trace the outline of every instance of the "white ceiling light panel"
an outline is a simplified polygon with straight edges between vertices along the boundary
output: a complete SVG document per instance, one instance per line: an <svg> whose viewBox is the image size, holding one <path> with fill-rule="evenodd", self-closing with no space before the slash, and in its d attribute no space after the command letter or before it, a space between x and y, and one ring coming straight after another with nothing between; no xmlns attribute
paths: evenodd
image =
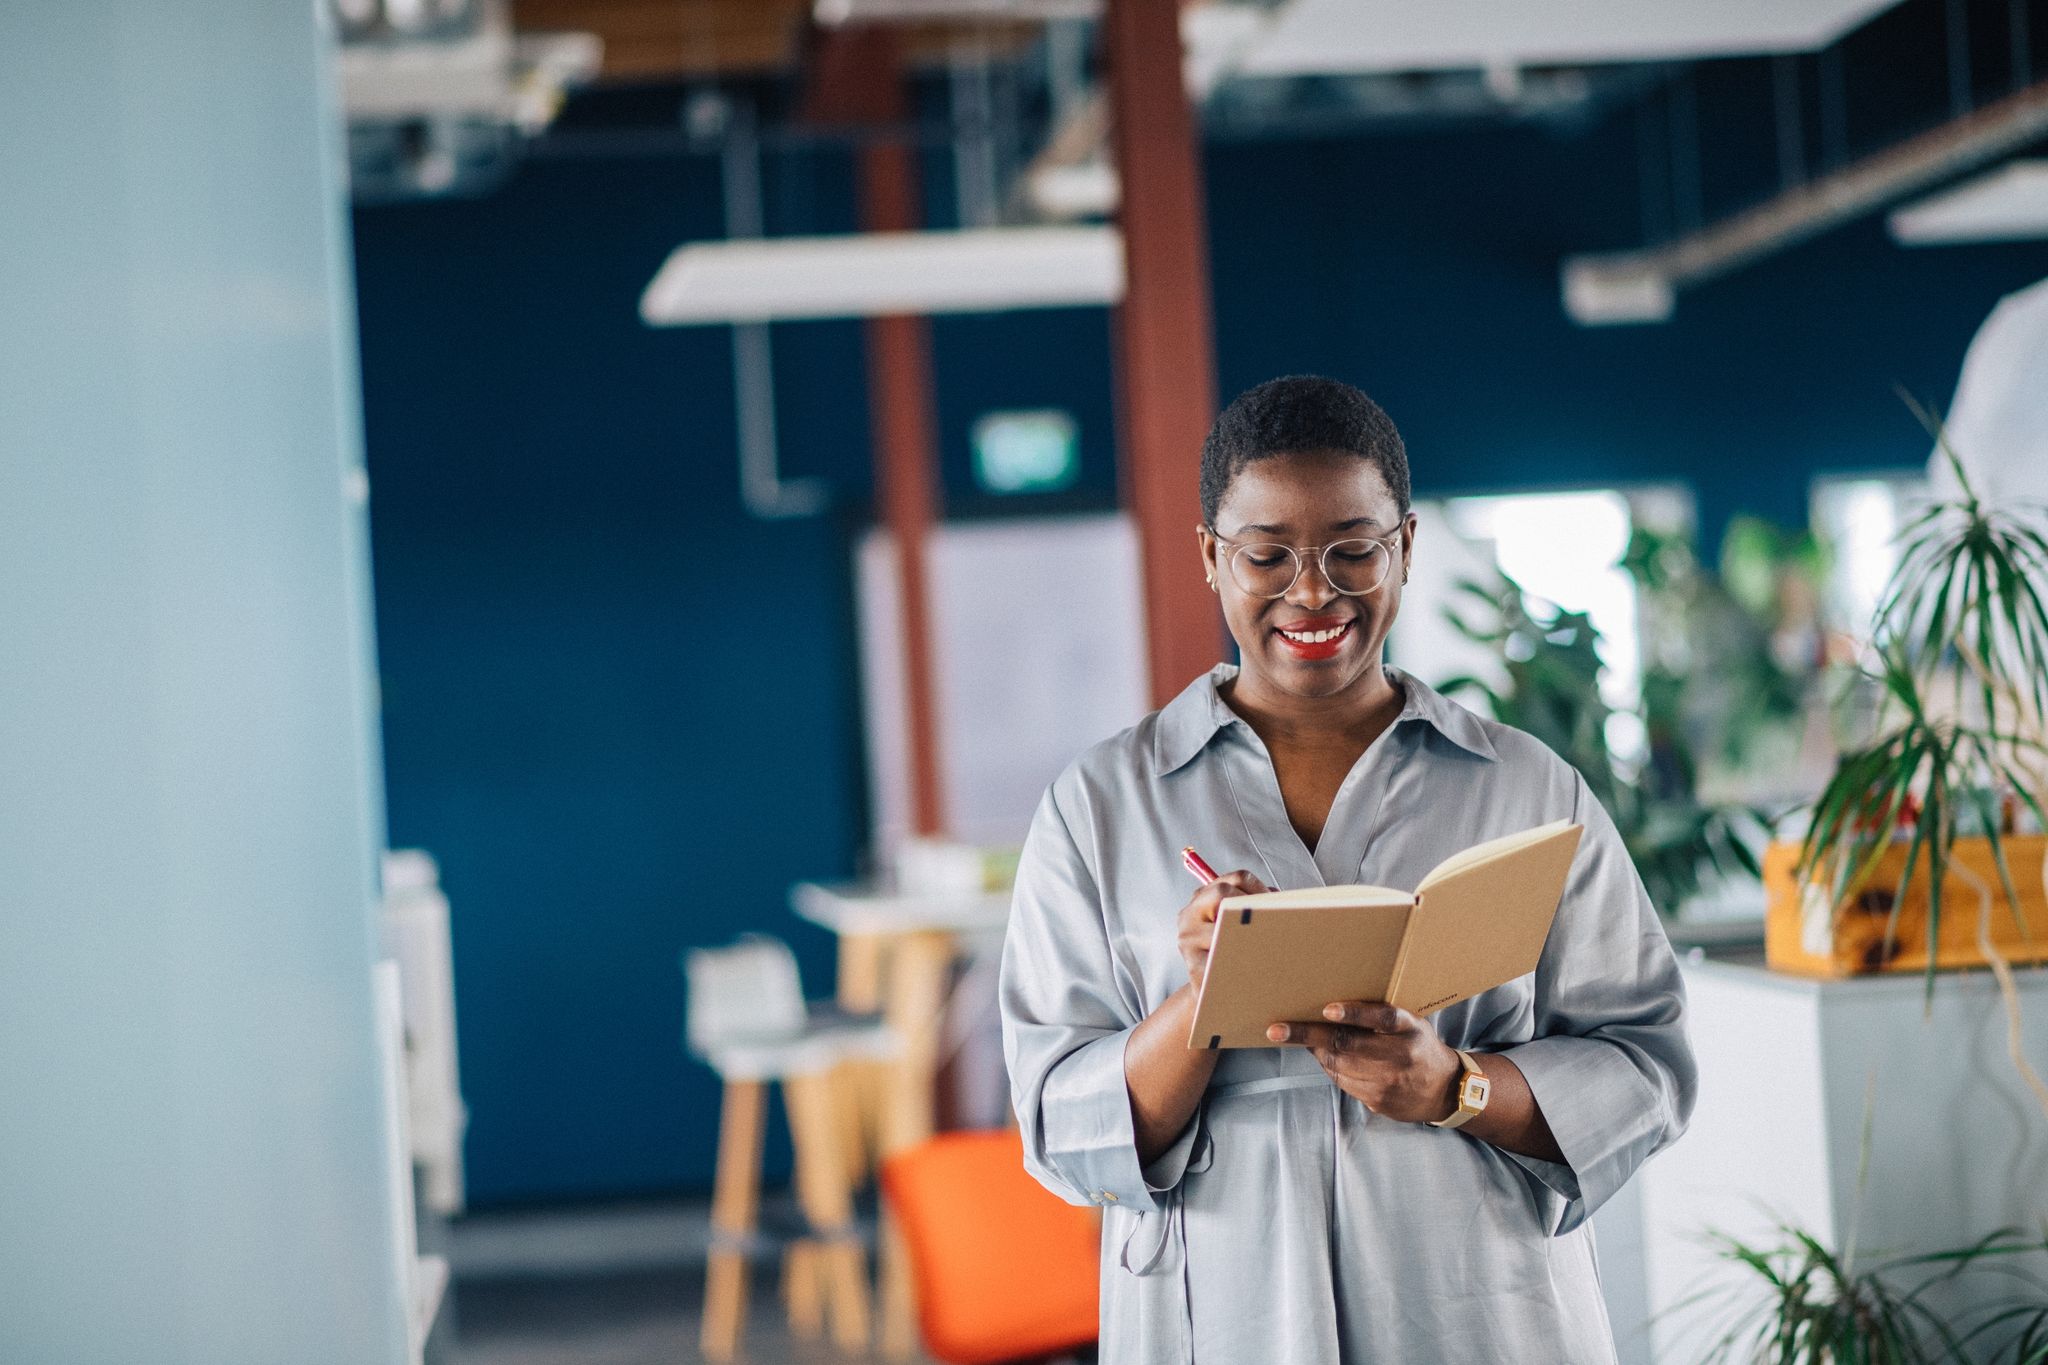
<svg viewBox="0 0 2048 1365"><path fill-rule="evenodd" d="M1111 226L1087 225L748 239L685 244L671 254L642 295L641 316L651 326L974 312L1112 304L1123 297L1124 275L1121 235Z"/></svg>
<svg viewBox="0 0 2048 1365"><path fill-rule="evenodd" d="M822 26L829 27L865 22L942 22L988 20L1036 21L1095 18L1100 12L1103 0L814 0L813 19Z"/></svg>
<svg viewBox="0 0 2048 1365"><path fill-rule="evenodd" d="M1892 212L1887 223L1894 241L1911 246L2048 238L2048 159L2020 159Z"/></svg>
<svg viewBox="0 0 2048 1365"><path fill-rule="evenodd" d="M1239 74L1273 76L1678 59L1815 50L1895 4L1898 0L1514 0L1430 0L1293 0L1279 11L1269 31L1244 57Z"/></svg>

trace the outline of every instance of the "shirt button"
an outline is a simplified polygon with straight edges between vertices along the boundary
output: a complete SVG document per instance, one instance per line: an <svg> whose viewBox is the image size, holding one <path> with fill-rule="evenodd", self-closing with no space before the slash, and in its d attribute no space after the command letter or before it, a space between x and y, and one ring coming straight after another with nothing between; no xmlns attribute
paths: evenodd
<svg viewBox="0 0 2048 1365"><path fill-rule="evenodd" d="M1112 1193L1105 1191L1099 1195L1101 1201L1105 1203L1117 1203L1117 1197Z"/></svg>

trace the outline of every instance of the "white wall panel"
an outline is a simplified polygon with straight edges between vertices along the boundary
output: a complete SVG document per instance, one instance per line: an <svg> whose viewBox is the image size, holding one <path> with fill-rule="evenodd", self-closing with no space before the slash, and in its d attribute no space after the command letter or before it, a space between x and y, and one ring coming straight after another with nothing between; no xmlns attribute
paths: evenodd
<svg viewBox="0 0 2048 1365"><path fill-rule="evenodd" d="M0 6L0 1356L10 1361L188 1365L378 1365L404 1358L406 1325L394 1269L370 983L375 852L383 837L373 718L353 323L338 138L316 5L255 0L25 0Z"/></svg>

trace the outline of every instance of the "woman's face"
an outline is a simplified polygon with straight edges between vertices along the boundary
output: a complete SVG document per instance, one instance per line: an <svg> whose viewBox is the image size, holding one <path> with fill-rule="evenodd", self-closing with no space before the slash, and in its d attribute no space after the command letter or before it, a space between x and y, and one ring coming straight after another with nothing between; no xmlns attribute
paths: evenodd
<svg viewBox="0 0 2048 1365"><path fill-rule="evenodd" d="M1205 571L1213 578L1247 681L1301 698L1335 697L1361 684L1374 685L1385 639L1397 614L1415 534L1415 517L1400 510L1376 465L1349 453L1319 451L1276 455L1252 462L1236 473L1217 508L1215 529L1199 528ZM1357 538L1385 538L1393 557L1378 588L1358 597L1337 592L1321 570L1318 549L1330 543ZM1269 542L1296 547L1302 571L1282 597L1267 599L1248 593L1232 575L1229 562L1234 544Z"/></svg>

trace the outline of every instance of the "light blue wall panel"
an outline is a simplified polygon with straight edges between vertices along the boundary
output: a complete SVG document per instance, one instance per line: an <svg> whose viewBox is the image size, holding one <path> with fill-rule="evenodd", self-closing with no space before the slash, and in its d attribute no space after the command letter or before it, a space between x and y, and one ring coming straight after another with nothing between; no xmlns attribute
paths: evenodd
<svg viewBox="0 0 2048 1365"><path fill-rule="evenodd" d="M374 753L354 339L329 45L311 0L5 0L0 5L0 1360L138 1365L386 1365L404 1358L404 1325L393 1258L368 971L382 802Z"/></svg>

